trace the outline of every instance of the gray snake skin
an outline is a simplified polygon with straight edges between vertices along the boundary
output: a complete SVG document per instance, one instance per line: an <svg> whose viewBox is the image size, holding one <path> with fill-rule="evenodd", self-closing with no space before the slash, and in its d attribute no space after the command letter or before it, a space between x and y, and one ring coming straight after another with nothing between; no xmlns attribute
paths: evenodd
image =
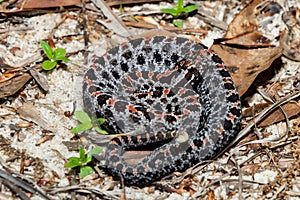
<svg viewBox="0 0 300 200"><path fill-rule="evenodd" d="M136 39L115 47L102 56L94 58L91 66L84 76L83 89L83 96L85 108L90 115L98 118L102 117L107 120L102 128L113 134L126 133L142 130L143 134L133 135L124 135L113 138L107 146L103 156L105 160L105 170L116 179L124 178L125 184L130 185L145 185L157 180L175 171L183 171L201 161L214 158L237 134L240 126L241 114L241 108L239 96L231 78L220 58L214 53L203 45L181 37L174 37L156 36L154 37ZM128 149L152 145L160 144L154 150L139 163L135 165L130 165L124 160L123 155Z"/></svg>

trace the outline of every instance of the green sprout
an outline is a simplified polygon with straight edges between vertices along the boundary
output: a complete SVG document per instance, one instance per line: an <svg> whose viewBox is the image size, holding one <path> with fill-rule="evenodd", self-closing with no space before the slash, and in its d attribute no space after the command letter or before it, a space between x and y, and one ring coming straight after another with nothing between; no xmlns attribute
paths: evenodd
<svg viewBox="0 0 300 200"><path fill-rule="evenodd" d="M93 128L99 133L104 134L108 134L108 132L102 129L98 126L98 124L101 125L105 123L106 119L102 118L95 119L91 119L87 113L82 111L75 111L74 114L78 121L79 121L82 123L77 126L71 129L71 133L76 133L83 132L87 130L89 130Z"/></svg>
<svg viewBox="0 0 300 200"><path fill-rule="evenodd" d="M177 6L173 8L169 8L161 9L161 12L165 13L170 14L175 18L177 18L180 14L184 13L188 13L192 12L198 8L198 6L197 5L193 5L185 6L183 4L183 0L178 0ZM182 28L183 24L180 20L176 20L174 19L172 23L176 26Z"/></svg>
<svg viewBox="0 0 300 200"><path fill-rule="evenodd" d="M58 61L62 61L66 62L70 61L66 56L66 50L62 48L57 48L54 50L52 49L48 43L44 41L40 41L40 44L43 50L47 56L49 60L45 60L42 64L42 68L45 70L50 70L54 68L57 64Z"/></svg>
<svg viewBox="0 0 300 200"><path fill-rule="evenodd" d="M79 168L80 170L80 176L83 178L93 173L94 173L94 169L90 166L88 165L93 159L92 155L97 154L95 155L99 155L102 151L103 150L102 147L98 146L97 146L87 153L85 153L85 150L80 145L79 150L79 157L70 157L68 163L66 164L66 168L70 169L73 168Z"/></svg>

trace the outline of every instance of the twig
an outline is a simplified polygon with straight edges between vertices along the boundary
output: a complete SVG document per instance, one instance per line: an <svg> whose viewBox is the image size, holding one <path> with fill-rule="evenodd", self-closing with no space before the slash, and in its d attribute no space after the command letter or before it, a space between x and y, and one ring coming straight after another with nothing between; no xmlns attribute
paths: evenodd
<svg viewBox="0 0 300 200"><path fill-rule="evenodd" d="M1 169L0 170L0 178L2 178L7 181L9 181L6 183L10 186L9 187L14 189L13 191L17 191L19 196L23 194L19 193L20 190L19 189L17 190L13 187L10 185L14 185L19 187L33 194L38 194L45 199L50 200L50 198L49 198L42 192L36 189L30 185L19 178L13 176L5 171ZM14 171L13 173L15 173ZM9 184L10 183L12 184Z"/></svg>
<svg viewBox="0 0 300 200"><path fill-rule="evenodd" d="M103 13L111 22L109 28L106 24L107 28L113 29L112 30L112 31L124 37L128 37L132 36L130 32L127 29L124 23L120 19L119 17L115 15L111 8L107 6L105 2L102 0L93 0L93 2Z"/></svg>

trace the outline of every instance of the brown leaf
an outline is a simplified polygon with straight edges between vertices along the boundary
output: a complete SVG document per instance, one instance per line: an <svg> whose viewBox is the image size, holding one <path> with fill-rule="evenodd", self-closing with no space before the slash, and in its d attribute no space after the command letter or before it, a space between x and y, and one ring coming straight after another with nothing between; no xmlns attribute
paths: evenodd
<svg viewBox="0 0 300 200"><path fill-rule="evenodd" d="M40 114L40 112L38 108L31 102L27 102L25 103L17 109L17 111L21 118L22 118L28 121L31 121L45 129L54 132L53 128L49 126L49 120L46 120L44 116Z"/></svg>
<svg viewBox="0 0 300 200"><path fill-rule="evenodd" d="M280 108L278 108L268 116L262 121L258 124L261 127L267 126L274 123L281 121L283 121L285 118ZM285 112L289 118L296 115L300 113L300 101L296 102L290 102L286 104L285 103L282 107Z"/></svg>
<svg viewBox="0 0 300 200"><path fill-rule="evenodd" d="M0 98L7 97L5 96L10 96L14 94L20 90L31 78L32 77L28 74L26 73L19 76L17 76L7 81L3 82L0 83Z"/></svg>
<svg viewBox="0 0 300 200"><path fill-rule="evenodd" d="M230 38L235 37L239 35L241 35L245 33L251 32L258 29L257 28L258 24L255 15L255 10L256 6L262 2L262 0L253 0L252 2L247 5L249 6L247 6L238 13L229 25L226 33L225 38Z"/></svg>
<svg viewBox="0 0 300 200"><path fill-rule="evenodd" d="M260 23L258 19L264 18L264 16L269 16L278 13L281 9L280 5L275 2L265 2L261 0L254 0L237 14L234 19L229 25L224 39L219 39L223 44L214 44L211 49L219 55L228 68L237 87L240 95L242 95L246 92L259 73L269 68L274 60L282 54L282 48L273 46L270 40L265 37L258 29Z"/></svg>
<svg viewBox="0 0 300 200"><path fill-rule="evenodd" d="M42 8L58 7L65 6L69 6L74 5L81 4L81 0L45 0L38 0L40 1L34 0L23 0L21 1L17 1L19 2L15 5L19 8L27 9Z"/></svg>
<svg viewBox="0 0 300 200"><path fill-rule="evenodd" d="M256 104L242 111L242 116L245 117L249 117L254 116L258 113L262 111L264 109L272 104L273 103L269 102L267 103L262 103Z"/></svg>
<svg viewBox="0 0 300 200"><path fill-rule="evenodd" d="M267 69L272 63L272 62L282 54L282 47L255 48L251 49L242 49L228 46L221 44L217 45L213 45L211 49L217 53L221 58L229 70L234 82L238 89L240 97L241 97L247 90L255 79L258 74L263 71Z"/></svg>
<svg viewBox="0 0 300 200"><path fill-rule="evenodd" d="M53 135L47 135L41 138L35 145L35 146L39 146L44 143L52 139L55 135L51 134Z"/></svg>
<svg viewBox="0 0 300 200"><path fill-rule="evenodd" d="M252 47L256 47L254 48L261 47L268 47L273 46L275 45L270 45L271 41L269 39L262 35L262 33L258 31L253 31L253 32L242 34L244 35L239 35L239 36L228 39L224 42L227 44L234 45L251 48Z"/></svg>
<svg viewBox="0 0 300 200"><path fill-rule="evenodd" d="M18 75L22 74L23 68L18 67L16 68L10 68L3 73L0 77L0 83L4 82Z"/></svg>

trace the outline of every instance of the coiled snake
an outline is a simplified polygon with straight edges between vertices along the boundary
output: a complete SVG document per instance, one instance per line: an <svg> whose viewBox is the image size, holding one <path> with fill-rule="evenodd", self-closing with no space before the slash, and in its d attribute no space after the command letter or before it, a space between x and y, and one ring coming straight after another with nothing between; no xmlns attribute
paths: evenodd
<svg viewBox="0 0 300 200"><path fill-rule="evenodd" d="M231 78L220 58L203 45L181 37L174 37L156 36L154 37L136 39L115 47L100 57L94 57L91 67L84 76L83 89L83 96L85 108L90 115L98 118L102 117L107 120L103 127L111 133L125 133L140 130L145 134L119 136L112 139L107 146L104 157L106 169L116 180L123 176L125 183L129 185L143 185L156 180L175 171L183 171L201 161L212 158L218 154L236 135L240 126L241 110L239 97ZM155 149L139 163L135 165L128 164L123 157L124 152L129 148L166 142Z"/></svg>

